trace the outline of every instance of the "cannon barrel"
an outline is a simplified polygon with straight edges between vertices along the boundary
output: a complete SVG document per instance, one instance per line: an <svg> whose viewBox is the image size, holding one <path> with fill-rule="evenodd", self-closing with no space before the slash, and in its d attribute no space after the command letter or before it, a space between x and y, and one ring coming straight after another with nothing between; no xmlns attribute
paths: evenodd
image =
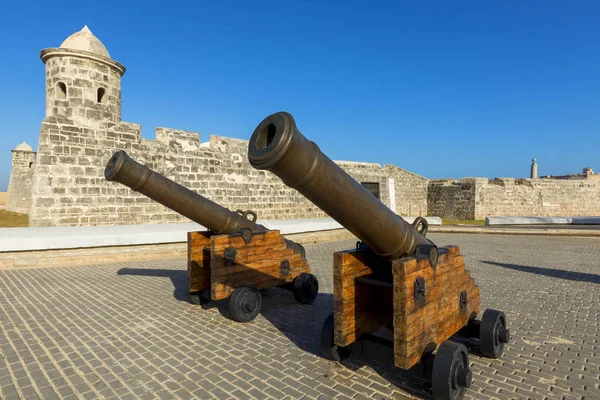
<svg viewBox="0 0 600 400"><path fill-rule="evenodd" d="M268 230L264 226L257 224L238 212L234 212L214 202L171 180L132 159L125 151L121 150L114 153L105 168L105 179L109 181L116 181L142 194L218 234L229 234L245 228L249 229L253 232L263 232ZM286 240L287 246L294 249L294 252L305 257L305 251L302 245Z"/></svg>
<svg viewBox="0 0 600 400"><path fill-rule="evenodd" d="M279 177L287 186L294 188L365 243L378 255L391 260L415 254L418 245L432 245L432 243L418 232L416 228L394 213L328 157L322 153L317 145L303 136L297 128L293 116L286 112L278 112L267 117L255 128L249 143L248 157L251 165L257 169L270 171Z"/></svg>

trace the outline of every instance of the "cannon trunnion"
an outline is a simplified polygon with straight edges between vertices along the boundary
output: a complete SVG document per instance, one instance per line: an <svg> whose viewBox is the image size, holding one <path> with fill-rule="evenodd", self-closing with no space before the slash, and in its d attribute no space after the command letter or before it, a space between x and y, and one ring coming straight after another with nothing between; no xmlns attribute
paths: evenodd
<svg viewBox="0 0 600 400"><path fill-rule="evenodd" d="M278 230L270 230L256 223L256 214L251 211L231 211L180 185L132 159L125 151L117 151L111 158L105 167L105 180L118 182L154 200L172 210L207 228L208 231L188 232L187 292L190 303L203 305L211 301L229 299L229 313L232 319L242 323L252 321L258 314L262 306L261 290L277 286L291 290L299 303L311 305L318 293L318 280L310 271L302 245L283 238Z"/></svg>
<svg viewBox="0 0 600 400"><path fill-rule="evenodd" d="M504 313L487 308L481 320L475 318L481 310L479 288L466 269L458 246L438 247L425 237L428 222L420 217L411 225L395 214L329 158L313 143L300 133L290 113L280 112L266 117L256 128L249 142L248 159L254 168L271 171L288 186L294 188L360 239L355 249L336 252L333 256L334 311L325 321L321 335L322 354L329 359L340 361L349 356L356 342L374 339L376 333L387 327L392 327L393 339L385 341L393 348L395 366L430 378L434 398L439 399L461 399L472 381L467 349L460 339L478 339L481 353L492 358L500 357L510 336Z"/></svg>

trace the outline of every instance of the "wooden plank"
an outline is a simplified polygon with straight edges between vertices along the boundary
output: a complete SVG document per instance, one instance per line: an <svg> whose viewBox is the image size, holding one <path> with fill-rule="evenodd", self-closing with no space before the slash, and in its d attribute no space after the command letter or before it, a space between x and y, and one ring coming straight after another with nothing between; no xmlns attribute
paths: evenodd
<svg viewBox="0 0 600 400"><path fill-rule="evenodd" d="M214 300L220 300L229 298L235 289L239 287L245 287L249 285L242 284L232 285L228 282L227 284L223 283L219 283L213 284L211 296ZM283 284L279 279L272 277L266 277L259 280L254 280L252 287L258 290L261 290L278 286Z"/></svg>
<svg viewBox="0 0 600 400"><path fill-rule="evenodd" d="M479 298L476 303L472 303L468 308L468 312L457 314L456 317L439 320L438 324L426 327L421 334L414 337L405 342L400 343L405 352L395 353L408 360L413 363L412 365L416 364L422 356L423 350L431 341L439 346L445 340L446 340L468 323L469 319L470 311L474 310L479 308ZM447 332L440 336L440 332ZM441 338L447 336L444 340Z"/></svg>
<svg viewBox="0 0 600 400"><path fill-rule="evenodd" d="M406 329L413 326L421 321L426 322L435 317L438 312L439 312L440 308L449 303L453 298L458 299L459 294L455 293L454 296L446 296L441 300L428 302L423 307L408 314L404 313L394 313L394 320L396 325L401 329ZM475 284L471 277L470 282L466 282L467 297L469 302L479 297L479 289L475 286ZM404 332L409 332L405 330Z"/></svg>
<svg viewBox="0 0 600 400"><path fill-rule="evenodd" d="M245 267L229 274L215 275L211 276L212 283L224 283L235 286L240 285L254 287L256 282L260 281L265 278L270 277L280 280L284 283L293 280L298 275L306 269L302 267L294 267L292 264L286 274L282 273L279 263L275 265L263 266L261 269L249 268Z"/></svg>
<svg viewBox="0 0 600 400"><path fill-rule="evenodd" d="M418 262L415 257L394 261L392 267L394 279L394 313L393 317L395 366L408 370L419 361L426 346L432 342L438 346L454 334L468 322L472 312L478 313L480 309L479 289L464 266L464 261L458 246L446 246L436 268L432 268L428 263ZM414 282L419 276L425 279L425 300L418 304L414 298ZM463 290L467 292L467 306L463 312L460 308L460 294Z"/></svg>
<svg viewBox="0 0 600 400"><path fill-rule="evenodd" d="M459 303L460 291L467 290L467 296L468 300L467 309L468 311L471 303L480 300L475 295L476 292L468 289L468 285L474 285L474 281L472 280L461 286L454 294L445 296L438 301L432 303L426 308L422 308L408 316L398 314L394 314L395 329L399 329L398 337L403 341L409 341L416 336L421 335L423 331L423 327L437 326L443 320L455 318L464 313L468 319L470 312L461 312ZM442 337L446 333L440 332L438 336ZM455 333L453 332L443 340Z"/></svg>
<svg viewBox="0 0 600 400"><path fill-rule="evenodd" d="M349 288L355 286L355 279L359 277L370 275L372 271L370 267L366 265L361 264L359 265L351 265L340 268L338 270L334 269L334 278L339 284L341 288Z"/></svg>
<svg viewBox="0 0 600 400"><path fill-rule="evenodd" d="M238 235L219 235L211 238L210 250L211 266L211 299L218 300L228 298L237 287L253 287L260 290L290 282L303 272L310 273L310 269L306 260L298 254L294 254L293 249L288 249L283 238L278 231L268 231L254 235L248 244ZM289 264L288 270L282 270L281 264L285 259ZM230 259L230 255L235 256Z"/></svg>
<svg viewBox="0 0 600 400"><path fill-rule="evenodd" d="M269 245L252 246L236 247L236 258L245 262L259 260L263 257L265 253L276 252L283 252L288 251L290 255L293 253L293 249L287 249L285 242L281 241L275 244ZM224 253L225 249L220 252Z"/></svg>
<svg viewBox="0 0 600 400"><path fill-rule="evenodd" d="M284 237L280 236L278 229L261 233L255 233L247 245L240 234L224 235L215 235L215 238L211 242L211 251L221 252L224 251L226 247L243 248L248 248L261 247L267 245L275 245L285 243Z"/></svg>
<svg viewBox="0 0 600 400"><path fill-rule="evenodd" d="M188 293L206 290L210 288L210 258L207 248L210 244L210 240L212 232L205 231L203 232L188 232L187 237L188 244L187 281L187 289Z"/></svg>
<svg viewBox="0 0 600 400"><path fill-rule="evenodd" d="M247 263L242 263L225 259L222 255L211 253L211 258L213 266L211 270L211 276L213 277L224 275L230 275L249 270L266 273L271 270L280 270L282 261L286 260L291 264L299 260L302 260L302 256L298 254L286 254L279 257L275 257ZM270 256L270 254L266 254L265 256Z"/></svg>
<svg viewBox="0 0 600 400"><path fill-rule="evenodd" d="M465 271L458 271L456 274L446 273L434 279L425 280L425 292L424 301L422 305L415 300L414 293L414 283L405 289L406 293L405 303L403 309L407 315L421 308L426 307L431 303L436 303L440 301L439 298L442 297L447 296L448 288L457 285L461 285L465 282L470 279L470 273Z"/></svg>
<svg viewBox="0 0 600 400"><path fill-rule="evenodd" d="M397 336L399 340L406 341L422 332L422 326L436 325L438 321L459 310L459 292L456 292L452 295L448 295L438 301L430 303L429 305L416 310L409 315L398 313L394 315L395 330L397 331Z"/></svg>
<svg viewBox="0 0 600 400"><path fill-rule="evenodd" d="M357 340L361 335L374 332L384 325L391 322L392 313L391 306L391 289L387 289L390 309L386 311L381 302L386 296L384 292L386 288L375 288L369 285L355 283L357 277L370 275L372 271L368 264L370 254L364 250L345 250L334 254L333 276L334 282L334 341L337 345L346 346Z"/></svg>
<svg viewBox="0 0 600 400"><path fill-rule="evenodd" d="M300 258L300 255L295 255L292 249L273 250L269 249L261 249L260 253L258 251L253 254L247 255L240 255L240 252L235 249L236 251L235 255L233 259L229 259L227 253L227 249L217 256L224 257L230 261L238 265L246 265L250 266L250 264L258 266L262 264L273 262L273 260L280 260L296 256Z"/></svg>
<svg viewBox="0 0 600 400"><path fill-rule="evenodd" d="M345 250L334 253L334 265L338 265L342 266L347 267L354 265L365 265L368 263L369 251L367 250L355 250Z"/></svg>
<svg viewBox="0 0 600 400"><path fill-rule="evenodd" d="M213 280L211 290L211 297L215 300L219 300L227 298L231 295L236 288L251 286L258 290L262 290L272 287L279 286L292 281L302 272L310 272L306 263L294 267L290 269L290 273L285 277L281 277L274 274L256 274L256 272L251 270L246 271L247 273L242 273L226 276L224 280L218 281Z"/></svg>
<svg viewBox="0 0 600 400"><path fill-rule="evenodd" d="M417 261L416 257L413 256L393 261L400 269L401 273L407 276L417 271L426 269L431 267L428 259L424 259ZM439 248L438 266L436 269L441 265L443 269L445 265L449 260L461 255L460 254L460 250L458 246L450 245Z"/></svg>
<svg viewBox="0 0 600 400"><path fill-rule="evenodd" d="M423 277L427 280L434 278L436 279L440 276L448 273L457 274L461 272L456 270L464 270L464 261L462 256L455 256L457 257L447 258L445 262L439 262L436 268L430 267L428 260L426 263L422 261L418 263L419 266L423 266L423 268L404 275L405 284L407 288L413 284L417 277Z"/></svg>

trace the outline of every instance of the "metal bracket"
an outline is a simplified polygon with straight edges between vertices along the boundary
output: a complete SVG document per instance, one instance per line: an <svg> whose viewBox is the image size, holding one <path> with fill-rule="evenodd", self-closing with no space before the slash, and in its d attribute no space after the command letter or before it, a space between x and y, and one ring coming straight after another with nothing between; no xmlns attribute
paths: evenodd
<svg viewBox="0 0 600 400"><path fill-rule="evenodd" d="M424 237L425 237L428 230L428 224L427 220L423 217L418 216L420 217L415 218L415 219L412 224L415 228L419 234L420 234ZM419 229L419 226L421 226L421 229Z"/></svg>
<svg viewBox="0 0 600 400"><path fill-rule="evenodd" d="M424 305L425 299L426 290L425 285L425 281L423 277L419 277L415 280L414 285L414 296L415 302L421 305Z"/></svg>
<svg viewBox="0 0 600 400"><path fill-rule="evenodd" d="M250 241L251 241L254 234L250 228L239 228L234 230L231 234L236 235L241 235L242 238L247 245Z"/></svg>
<svg viewBox="0 0 600 400"><path fill-rule="evenodd" d="M253 234L252 230L249 228L242 228L241 231L242 238L247 245L252 239L253 235Z"/></svg>
<svg viewBox="0 0 600 400"><path fill-rule="evenodd" d="M363 242L361 241L357 241L356 244L356 251L367 250L369 249L369 246Z"/></svg>
<svg viewBox="0 0 600 400"><path fill-rule="evenodd" d="M463 290L460 294L460 299L459 297L460 305L460 309L462 312L466 311L467 306L468 302L467 294L466 290Z"/></svg>
<svg viewBox="0 0 600 400"><path fill-rule="evenodd" d="M416 246L416 254L415 252L416 257L419 261L423 259L428 258L431 266L435 268L438 262L439 256L439 251L436 245L432 244L421 244Z"/></svg>
<svg viewBox="0 0 600 400"><path fill-rule="evenodd" d="M289 275L290 268L290 264L288 259L284 259L286 260L282 260L280 264L280 271L281 277L287 277L288 273Z"/></svg>
<svg viewBox="0 0 600 400"><path fill-rule="evenodd" d="M241 214L244 218L248 219L252 222L256 222L257 218L257 216L256 212L249 210L243 211L239 209L235 212ZM248 214L249 215L253 217L252 219L248 218Z"/></svg>
<svg viewBox="0 0 600 400"><path fill-rule="evenodd" d="M227 247L224 252L223 258L224 258L226 266L230 266L234 264L235 264L235 259L237 252L236 248L231 247Z"/></svg>

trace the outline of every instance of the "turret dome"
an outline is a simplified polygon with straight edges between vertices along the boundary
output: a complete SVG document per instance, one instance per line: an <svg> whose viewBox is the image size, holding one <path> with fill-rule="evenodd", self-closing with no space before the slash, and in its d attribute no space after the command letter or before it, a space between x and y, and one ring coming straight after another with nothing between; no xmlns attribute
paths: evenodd
<svg viewBox="0 0 600 400"><path fill-rule="evenodd" d="M110 58L109 53L103 43L95 36L92 33L86 25L79 31L73 34L63 41L59 48L66 49L86 51L104 57Z"/></svg>
<svg viewBox="0 0 600 400"><path fill-rule="evenodd" d="M29 152L33 151L33 148L31 146L24 142L22 142L22 143L17 146L16 146L15 150L20 151L29 151Z"/></svg>

